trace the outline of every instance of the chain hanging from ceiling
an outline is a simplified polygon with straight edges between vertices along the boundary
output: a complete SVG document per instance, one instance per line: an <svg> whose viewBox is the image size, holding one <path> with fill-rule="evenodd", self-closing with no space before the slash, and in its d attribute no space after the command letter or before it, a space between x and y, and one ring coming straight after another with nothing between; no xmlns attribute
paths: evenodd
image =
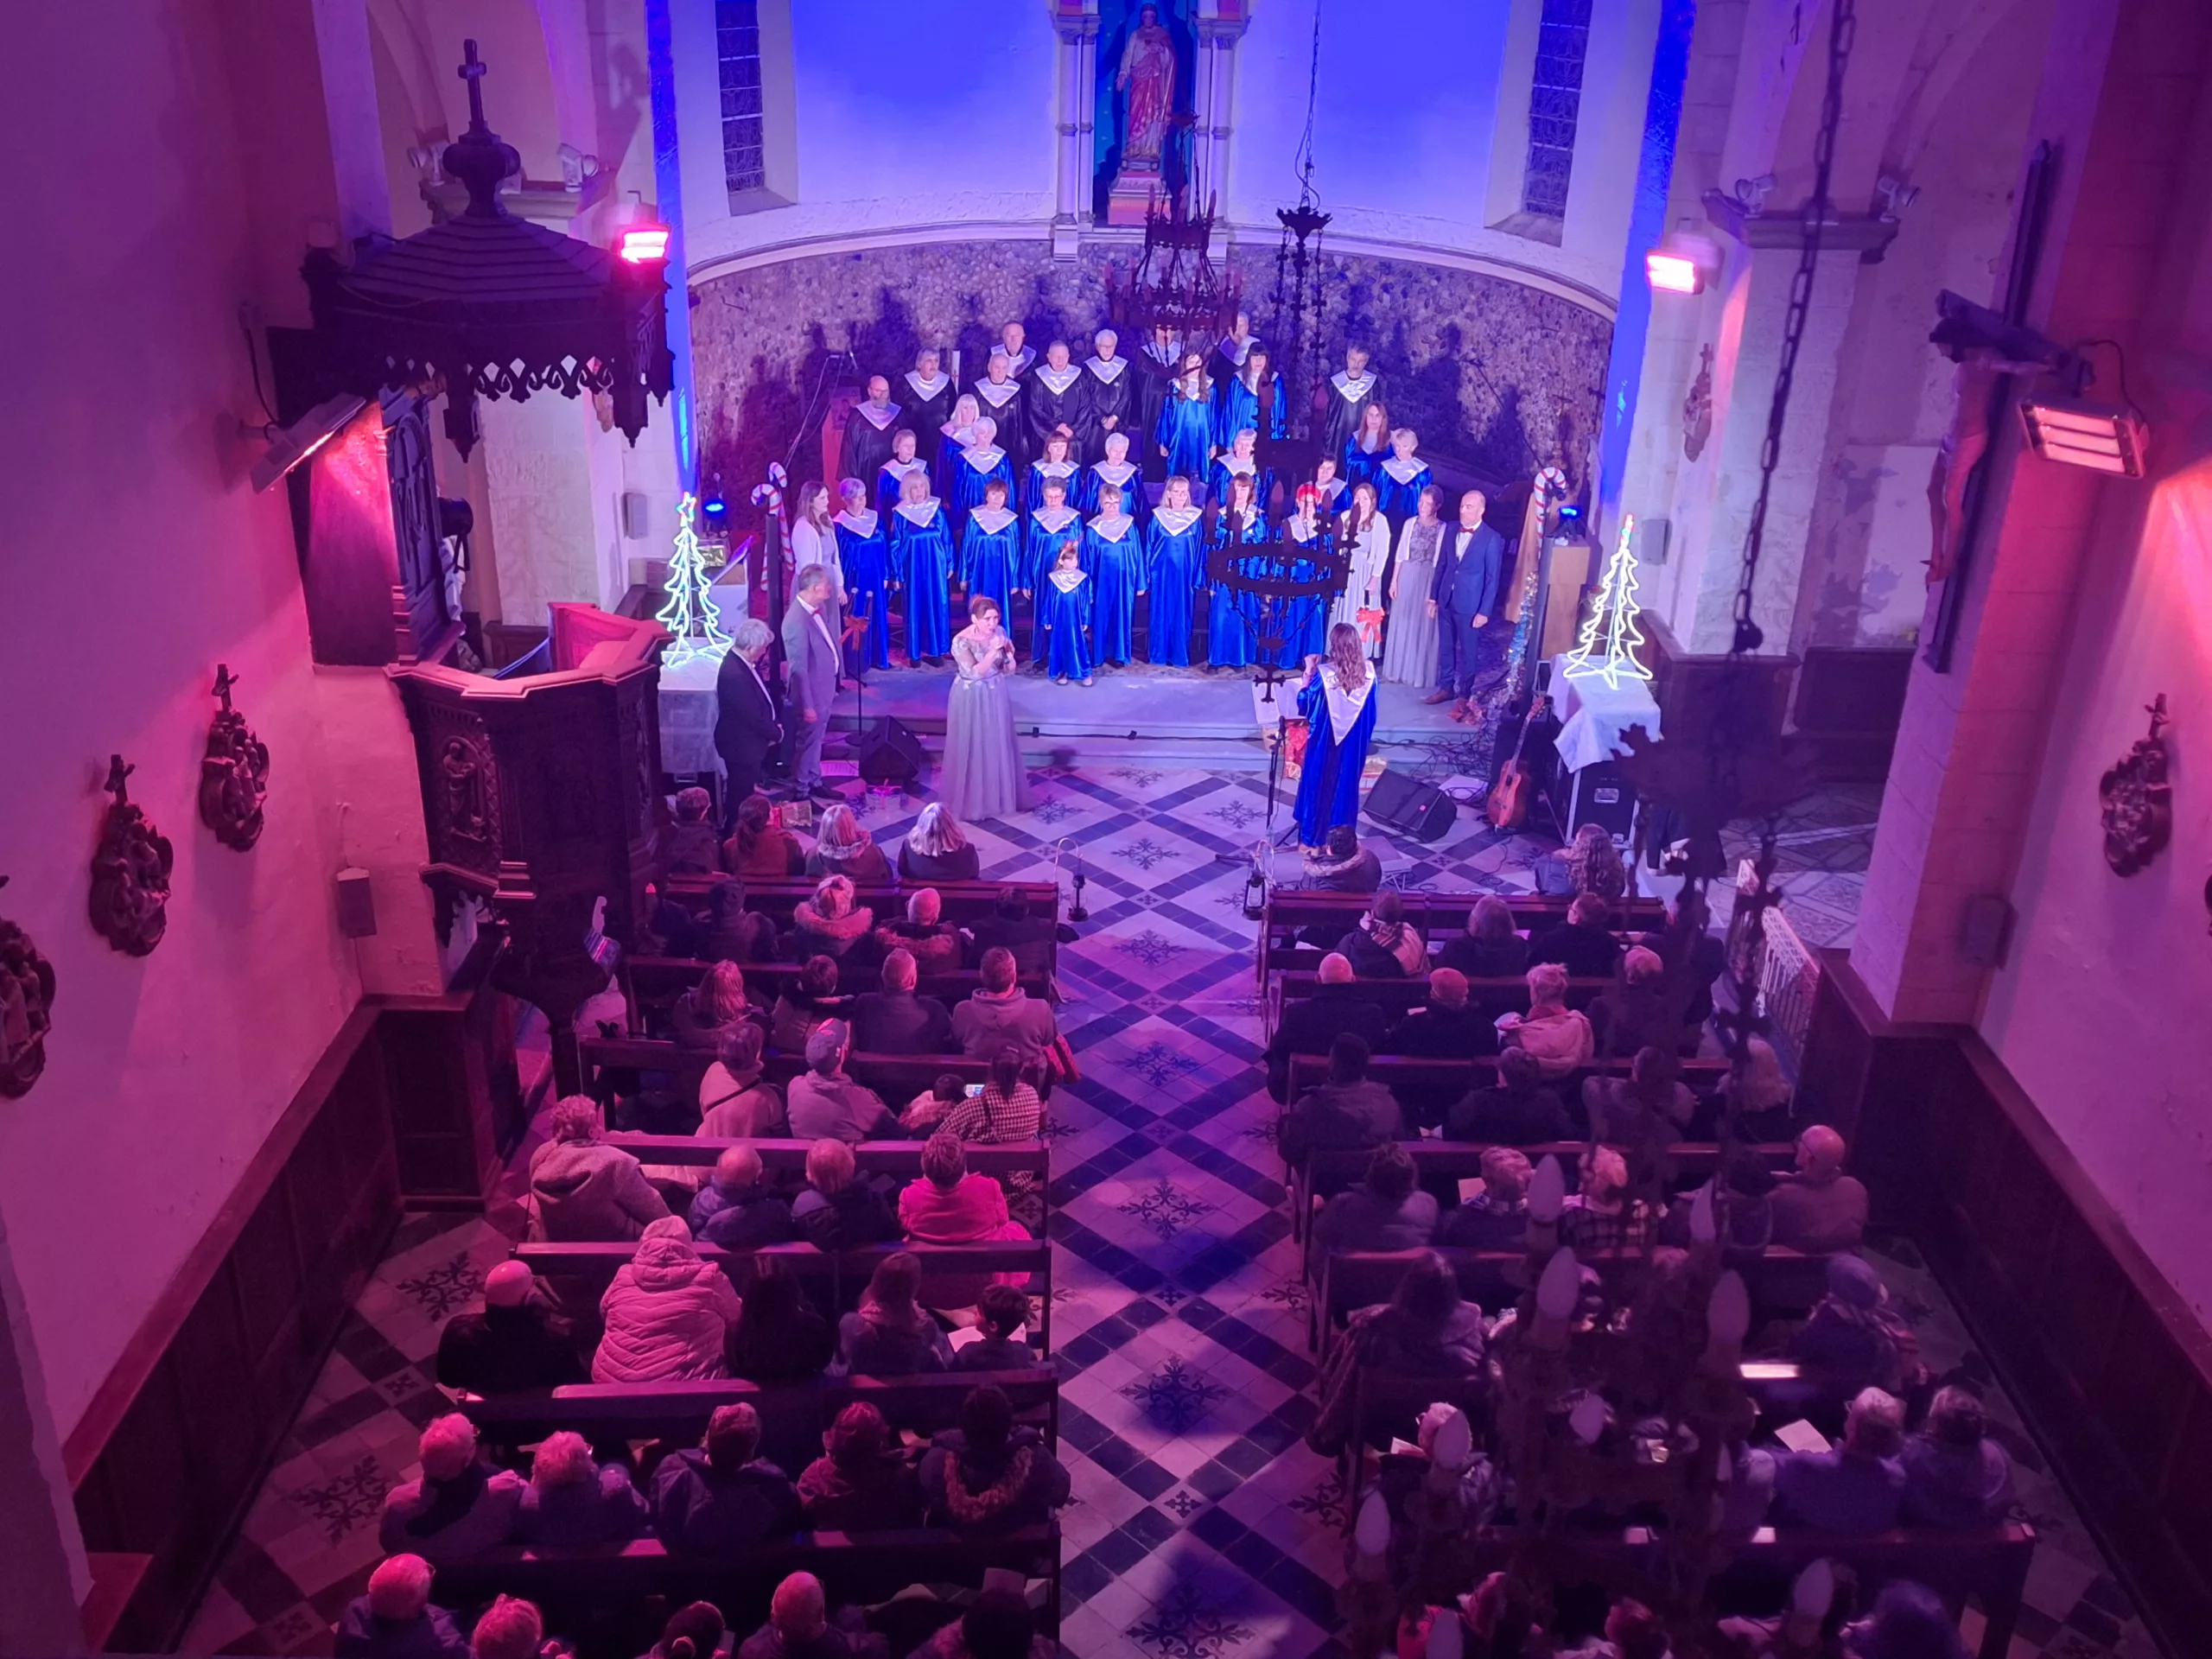
<svg viewBox="0 0 2212 1659"><path fill-rule="evenodd" d="M1313 181L1315 125L1318 101L1321 7L1317 0L1314 13L1307 108L1296 162L1301 188L1295 206L1275 210L1282 232L1278 249L1271 329L1273 348L1282 375L1294 436L1303 437L1310 423L1314 391L1326 373L1322 327L1325 297L1322 276L1321 236L1333 216L1321 210Z"/></svg>

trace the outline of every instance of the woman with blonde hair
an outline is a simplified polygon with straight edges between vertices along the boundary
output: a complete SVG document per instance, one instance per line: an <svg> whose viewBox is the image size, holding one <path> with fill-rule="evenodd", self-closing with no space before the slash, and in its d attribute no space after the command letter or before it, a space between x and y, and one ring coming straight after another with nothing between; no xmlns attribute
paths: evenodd
<svg viewBox="0 0 2212 1659"><path fill-rule="evenodd" d="M899 848L897 872L903 881L930 883L943 881L973 881L980 879L980 854L968 838L960 823L942 802L927 803Z"/></svg>
<svg viewBox="0 0 2212 1659"><path fill-rule="evenodd" d="M742 970L735 962L718 961L711 964L697 985L677 997L671 1011L676 1041L683 1047L715 1051L733 1027L752 1016Z"/></svg>
<svg viewBox="0 0 2212 1659"><path fill-rule="evenodd" d="M1565 1005L1569 976L1562 964L1547 962L1530 968L1525 975L1531 1004L1528 1014L1508 1013L1497 1021L1502 1040L1535 1057L1547 1081L1563 1078L1587 1065L1595 1052L1593 1032L1586 1015Z"/></svg>
<svg viewBox="0 0 2212 1659"><path fill-rule="evenodd" d="M844 1371L862 1376L898 1376L949 1370L952 1353L944 1332L918 1300L921 1286L921 1263L912 1252L900 1250L880 1259L856 1311L844 1314L839 1323L839 1357Z"/></svg>
<svg viewBox="0 0 2212 1659"><path fill-rule="evenodd" d="M793 914L792 956L801 962L818 955L842 960L874 930L874 909L856 904L855 881L842 874L828 874L819 882L813 895L795 904Z"/></svg>
<svg viewBox="0 0 2212 1659"><path fill-rule="evenodd" d="M855 884L887 883L893 875L887 857L869 836L849 805L840 804L826 807L820 822L816 846L806 858L804 874L814 878L842 874Z"/></svg>
<svg viewBox="0 0 2212 1659"><path fill-rule="evenodd" d="M1376 721L1376 678L1363 652L1358 629L1341 622L1330 631L1327 656L1306 658L1306 677L1299 694L1299 713L1307 721L1309 734L1294 810L1301 845L1309 851L1322 846L1332 826L1353 823L1357 815L1363 772Z"/></svg>
<svg viewBox="0 0 2212 1659"><path fill-rule="evenodd" d="M512 1541L535 1546L565 1548L629 1541L645 1529L649 1507L625 1467L618 1462L600 1465L582 1434L564 1429L550 1434L536 1448L530 1484L522 1494Z"/></svg>

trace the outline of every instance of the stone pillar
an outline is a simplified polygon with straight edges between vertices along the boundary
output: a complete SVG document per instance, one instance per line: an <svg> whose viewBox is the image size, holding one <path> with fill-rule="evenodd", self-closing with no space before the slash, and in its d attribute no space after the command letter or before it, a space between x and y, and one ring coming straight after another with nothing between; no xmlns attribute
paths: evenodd
<svg viewBox="0 0 2212 1659"><path fill-rule="evenodd" d="M1056 206L1052 228L1052 246L1054 258L1072 260L1077 255L1080 229L1091 219L1090 194L1095 143L1096 56L1099 22L1095 0L1052 0L1051 10L1058 44L1058 71L1059 118L1057 126Z"/></svg>
<svg viewBox="0 0 2212 1659"><path fill-rule="evenodd" d="M1193 171L1199 191L1192 209L1202 210L1208 194L1225 202L1230 167L1230 143L1233 129L1235 49L1249 27L1248 7L1239 0L1202 0L1195 26L1199 53L1193 84L1195 114Z"/></svg>
<svg viewBox="0 0 2212 1659"><path fill-rule="evenodd" d="M7 1340L0 1342L0 1658L79 1655L86 1651L79 1605L91 1588L91 1577L30 1328L3 1231L0 1229L0 1319Z"/></svg>

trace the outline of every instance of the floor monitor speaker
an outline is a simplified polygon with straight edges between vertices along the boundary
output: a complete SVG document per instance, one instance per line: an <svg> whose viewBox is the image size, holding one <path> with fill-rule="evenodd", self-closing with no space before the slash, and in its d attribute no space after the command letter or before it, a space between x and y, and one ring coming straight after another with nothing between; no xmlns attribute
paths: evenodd
<svg viewBox="0 0 2212 1659"><path fill-rule="evenodd" d="M1386 767L1376 778L1365 801L1365 811L1373 819L1425 842L1433 842L1446 836L1454 823L1458 809L1455 803L1435 786Z"/></svg>
<svg viewBox="0 0 2212 1659"><path fill-rule="evenodd" d="M896 719L886 716L870 722L855 746L857 773L869 785L902 787L918 781L926 767L926 757L918 736Z"/></svg>

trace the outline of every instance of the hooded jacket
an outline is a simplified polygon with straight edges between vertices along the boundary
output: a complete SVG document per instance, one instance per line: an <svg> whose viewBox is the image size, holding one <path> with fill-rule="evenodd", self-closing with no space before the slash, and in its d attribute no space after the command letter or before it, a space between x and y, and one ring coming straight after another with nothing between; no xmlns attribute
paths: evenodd
<svg viewBox="0 0 2212 1659"><path fill-rule="evenodd" d="M800 962L817 954L842 959L873 931L874 913L869 906L857 906L842 916L832 918L820 912L813 897L799 900L793 909L792 954Z"/></svg>
<svg viewBox="0 0 2212 1659"><path fill-rule="evenodd" d="M1594 1052L1594 1038L1589 1020L1580 1010L1560 1008L1541 1014L1509 1014L1499 1023L1499 1031L1537 1060L1542 1075L1548 1081L1566 1077L1589 1064Z"/></svg>
<svg viewBox="0 0 2212 1659"><path fill-rule="evenodd" d="M1067 1502L1071 1486L1068 1472L1046 1449L1036 1429L1018 1425L1010 1434L1004 1457L986 1468L963 1465L966 1438L957 1428L939 1434L921 1465L921 1482L925 1506L932 1522L960 1533L995 1535L1046 1523L1054 1510Z"/></svg>
<svg viewBox="0 0 2212 1659"><path fill-rule="evenodd" d="M673 1236L644 1239L632 1259L620 1268L600 1304L606 1328L592 1364L592 1381L605 1383L725 1376L724 1348L727 1326L740 1317L742 1305L719 1266L703 1261L688 1241Z"/></svg>
<svg viewBox="0 0 2212 1659"><path fill-rule="evenodd" d="M529 1179L536 1210L535 1233L549 1242L617 1242L640 1238L645 1225L669 1214L664 1203L647 1180L637 1159L620 1147L595 1140L546 1142L531 1155Z"/></svg>
<svg viewBox="0 0 2212 1659"><path fill-rule="evenodd" d="M798 1496L791 1480L774 1464L757 1458L734 1471L715 1470L702 1448L678 1450L663 1460L652 1477L651 1504L656 1531L671 1554L733 1559L746 1548L795 1534L800 1524Z"/></svg>

